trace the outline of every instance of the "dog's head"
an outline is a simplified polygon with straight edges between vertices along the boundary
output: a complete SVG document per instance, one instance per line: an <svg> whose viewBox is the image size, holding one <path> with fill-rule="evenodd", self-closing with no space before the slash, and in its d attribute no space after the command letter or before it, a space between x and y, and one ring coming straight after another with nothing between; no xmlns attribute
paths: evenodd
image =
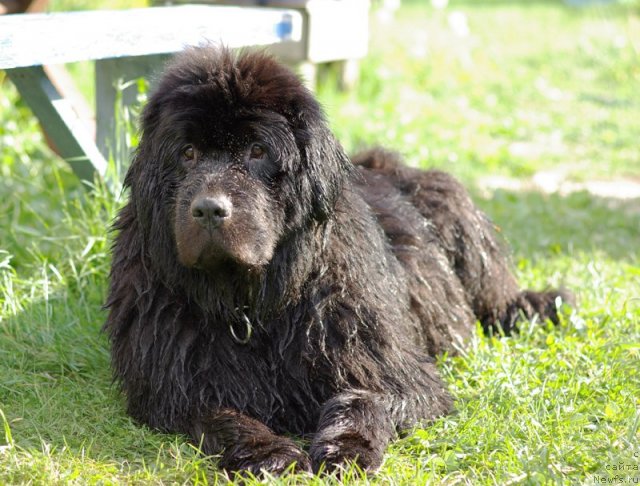
<svg viewBox="0 0 640 486"><path fill-rule="evenodd" d="M188 49L169 64L143 113L141 142L124 183L131 188L131 203L149 247L173 247L180 263L185 267L213 270L221 263L231 263L252 268L264 266L271 260L279 244L293 233L330 218L350 169L350 162L328 129L317 101L292 72L264 53L245 53L237 55L224 48L202 47Z"/></svg>

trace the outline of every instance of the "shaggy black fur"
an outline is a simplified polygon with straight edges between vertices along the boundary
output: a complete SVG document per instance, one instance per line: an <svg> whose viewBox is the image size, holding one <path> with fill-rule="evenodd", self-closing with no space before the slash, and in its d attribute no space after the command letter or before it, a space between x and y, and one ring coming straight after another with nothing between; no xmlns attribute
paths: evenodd
<svg viewBox="0 0 640 486"><path fill-rule="evenodd" d="M453 403L434 366L433 355L462 346L478 318L486 329L497 327L511 332L519 319L538 315L556 322L556 300L563 293L521 291L510 272L487 218L475 208L464 189L451 177L439 171L422 172L402 166L395 155L378 149L358 156L352 164L330 132L316 100L290 71L262 53L233 54L226 49L191 48L171 62L143 113L141 143L125 180L131 197L117 219L106 327L111 340L114 370L127 396L129 413L139 421L161 430L186 433L209 454L221 454L222 468L280 472L293 463L303 471L353 460L368 471L379 467L386 444L398 431L449 413ZM313 434L308 454L283 434Z"/></svg>

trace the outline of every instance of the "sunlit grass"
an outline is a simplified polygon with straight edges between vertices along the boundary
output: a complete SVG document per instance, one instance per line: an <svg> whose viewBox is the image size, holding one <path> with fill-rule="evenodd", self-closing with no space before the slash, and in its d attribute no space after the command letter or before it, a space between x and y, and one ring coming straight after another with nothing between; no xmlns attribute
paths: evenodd
<svg viewBox="0 0 640 486"><path fill-rule="evenodd" d="M339 137L351 150L377 142L393 146L402 151L413 164L443 166L469 181L490 172L525 178L540 170L563 166L573 178L605 177L636 175L640 169L640 156L634 146L640 127L640 40L640 20L629 12L608 6L577 10L551 2L504 2L492 7L472 2L442 10L424 9L424 2L415 1L401 10L396 21L390 24L376 22L371 55L363 61L363 76L358 90L348 94L323 93L326 105L337 127ZM468 25L468 35L452 27L457 23Z"/></svg>

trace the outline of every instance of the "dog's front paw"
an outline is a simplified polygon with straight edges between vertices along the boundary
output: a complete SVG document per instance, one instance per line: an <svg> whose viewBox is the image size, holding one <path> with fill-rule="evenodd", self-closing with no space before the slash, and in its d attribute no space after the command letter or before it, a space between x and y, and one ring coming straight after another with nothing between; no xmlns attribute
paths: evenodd
<svg viewBox="0 0 640 486"><path fill-rule="evenodd" d="M258 437L244 444L226 450L223 454L219 465L227 471L236 472L244 471L249 472L257 476L267 472L275 475L279 475L290 469L294 472L311 472L311 465L308 455L304 452L289 438L271 435L263 437Z"/></svg>
<svg viewBox="0 0 640 486"><path fill-rule="evenodd" d="M384 449L384 445L372 438L368 438L355 431L344 431L338 435L330 436L322 434L311 444L310 453L314 472L317 472L322 469L329 472L340 466L344 466L353 462L365 471L371 472L377 470L382 462Z"/></svg>

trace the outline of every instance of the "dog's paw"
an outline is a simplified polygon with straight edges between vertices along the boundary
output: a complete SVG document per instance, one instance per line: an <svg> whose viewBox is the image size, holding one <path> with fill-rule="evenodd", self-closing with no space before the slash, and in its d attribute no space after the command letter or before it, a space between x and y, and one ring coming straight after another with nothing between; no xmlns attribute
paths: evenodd
<svg viewBox="0 0 640 486"><path fill-rule="evenodd" d="M322 470L330 472L341 466L347 466L351 463L355 463L358 467L367 472L372 472L378 469L382 462L384 449L383 445L352 431L345 431L340 434L332 437L320 436L311 445L310 452L314 473Z"/></svg>
<svg viewBox="0 0 640 486"><path fill-rule="evenodd" d="M296 472L311 472L311 465L308 455L303 451L291 440L285 437L275 436L257 438L240 446L229 449L224 452L219 465L224 469L231 472L249 472L254 475L259 476L266 472L275 475L280 475L287 471Z"/></svg>

